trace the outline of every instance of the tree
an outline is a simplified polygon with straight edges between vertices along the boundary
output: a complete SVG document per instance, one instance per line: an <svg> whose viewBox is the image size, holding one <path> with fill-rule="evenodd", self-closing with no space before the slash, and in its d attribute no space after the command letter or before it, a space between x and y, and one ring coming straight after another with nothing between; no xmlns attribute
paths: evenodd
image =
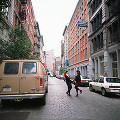
<svg viewBox="0 0 120 120"><path fill-rule="evenodd" d="M8 58L5 53L6 49L6 41L3 41L0 37L0 63L1 63L3 59L8 59Z"/></svg>
<svg viewBox="0 0 120 120"><path fill-rule="evenodd" d="M15 27L15 29L10 31L9 36L10 39L9 40L6 44L7 48L6 46L6 55L10 57L10 59L29 59L31 55L31 53L33 50L31 42L25 29L23 28L25 27Z"/></svg>
<svg viewBox="0 0 120 120"><path fill-rule="evenodd" d="M0 46L0 62L4 59L33 59L37 57L38 56L34 56L32 55L33 49L32 44L25 29L23 28L25 27L15 27L15 29L12 29L9 33L9 40L7 41L2 41L1 39Z"/></svg>
<svg viewBox="0 0 120 120"><path fill-rule="evenodd" d="M60 67L59 72L61 75L65 72L64 68L62 67Z"/></svg>

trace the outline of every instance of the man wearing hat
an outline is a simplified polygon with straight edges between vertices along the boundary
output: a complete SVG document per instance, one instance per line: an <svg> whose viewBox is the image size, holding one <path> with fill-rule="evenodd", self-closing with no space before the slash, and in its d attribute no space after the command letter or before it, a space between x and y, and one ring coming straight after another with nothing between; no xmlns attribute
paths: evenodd
<svg viewBox="0 0 120 120"><path fill-rule="evenodd" d="M79 87L81 82L80 71L79 70L75 71L77 72L77 76L75 77L76 85L75 83L76 94L77 92L76 96L78 96L78 92L79 90L81 94L82 92L83 91L78 88Z"/></svg>

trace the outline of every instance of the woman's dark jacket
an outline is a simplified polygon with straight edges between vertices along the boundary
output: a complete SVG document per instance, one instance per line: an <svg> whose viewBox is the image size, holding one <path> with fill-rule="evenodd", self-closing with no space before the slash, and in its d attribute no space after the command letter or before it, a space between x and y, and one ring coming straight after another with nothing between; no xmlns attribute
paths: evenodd
<svg viewBox="0 0 120 120"><path fill-rule="evenodd" d="M66 75L65 74L66 83L71 83L70 77L69 77Z"/></svg>
<svg viewBox="0 0 120 120"><path fill-rule="evenodd" d="M76 76L75 79L76 83L81 82L81 79L80 74Z"/></svg>

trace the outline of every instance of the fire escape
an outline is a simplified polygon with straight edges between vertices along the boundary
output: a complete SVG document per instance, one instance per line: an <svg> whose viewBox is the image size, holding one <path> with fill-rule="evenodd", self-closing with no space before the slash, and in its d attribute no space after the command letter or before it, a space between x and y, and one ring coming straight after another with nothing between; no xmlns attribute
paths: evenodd
<svg viewBox="0 0 120 120"><path fill-rule="evenodd" d="M21 5L20 16L23 23L25 19L26 21L26 8L27 0L20 0L21 1Z"/></svg>

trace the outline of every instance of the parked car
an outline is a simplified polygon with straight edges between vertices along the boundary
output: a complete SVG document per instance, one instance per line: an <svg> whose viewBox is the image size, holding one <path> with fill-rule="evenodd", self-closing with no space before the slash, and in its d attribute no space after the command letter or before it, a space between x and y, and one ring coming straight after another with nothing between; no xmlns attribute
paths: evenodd
<svg viewBox="0 0 120 120"><path fill-rule="evenodd" d="M9 99L16 100L31 99L36 99L44 104L45 104L45 96L47 91L48 93L48 78L47 73L44 67L40 61L38 60L4 60L0 66L0 98L2 103L6 103L4 102Z"/></svg>
<svg viewBox="0 0 120 120"><path fill-rule="evenodd" d="M93 81L93 80L86 76L81 76L81 86L89 86L89 83Z"/></svg>
<svg viewBox="0 0 120 120"><path fill-rule="evenodd" d="M62 75L61 74L59 79L64 79L64 76Z"/></svg>
<svg viewBox="0 0 120 120"><path fill-rule="evenodd" d="M56 77L55 73L54 75L53 73L53 77Z"/></svg>
<svg viewBox="0 0 120 120"><path fill-rule="evenodd" d="M81 75L81 86L89 86L89 83L92 82L92 79L88 78L90 77L84 76ZM74 80L76 76L77 75L74 75L70 77L73 81Z"/></svg>
<svg viewBox="0 0 120 120"><path fill-rule="evenodd" d="M92 91L100 91L101 92L103 96L105 96L109 93L118 94L120 94L120 79L116 77L101 77L97 78L94 82L90 82L89 85L89 90Z"/></svg>
<svg viewBox="0 0 120 120"><path fill-rule="evenodd" d="M62 75L56 75L56 78L60 79L64 79L64 76Z"/></svg>

